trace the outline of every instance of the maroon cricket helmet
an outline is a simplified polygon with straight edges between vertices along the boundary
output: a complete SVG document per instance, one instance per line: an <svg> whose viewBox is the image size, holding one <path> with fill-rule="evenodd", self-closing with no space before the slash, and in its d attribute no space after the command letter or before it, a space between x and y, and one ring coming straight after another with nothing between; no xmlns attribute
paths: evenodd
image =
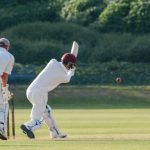
<svg viewBox="0 0 150 150"><path fill-rule="evenodd" d="M76 58L73 54L69 53L67 53L63 54L63 56L61 58L62 63L66 64L70 62L74 64L76 63Z"/></svg>

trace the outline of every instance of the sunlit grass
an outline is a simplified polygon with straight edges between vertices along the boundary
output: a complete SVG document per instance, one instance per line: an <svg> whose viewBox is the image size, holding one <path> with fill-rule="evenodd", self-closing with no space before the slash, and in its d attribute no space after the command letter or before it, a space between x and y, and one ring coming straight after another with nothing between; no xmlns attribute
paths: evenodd
<svg viewBox="0 0 150 150"><path fill-rule="evenodd" d="M15 109L16 127L16 140L11 139L7 141L0 141L0 149L9 150L9 149L24 150L41 150L39 149L48 150L48 149L55 150L75 150L79 149L84 150L97 150L101 149L106 150L150 150L150 109L54 109L53 112L61 130L63 132L68 134L68 138L61 140L55 140L50 137L47 127L43 124L42 128L35 132L36 138L35 140L30 140L23 134L19 128L20 124L23 123L29 119L30 109Z"/></svg>

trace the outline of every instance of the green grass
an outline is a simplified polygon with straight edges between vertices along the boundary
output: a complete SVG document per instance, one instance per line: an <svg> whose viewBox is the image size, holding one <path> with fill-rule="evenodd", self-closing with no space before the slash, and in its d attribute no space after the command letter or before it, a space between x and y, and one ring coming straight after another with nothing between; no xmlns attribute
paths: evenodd
<svg viewBox="0 0 150 150"><path fill-rule="evenodd" d="M17 150L41 150L39 149L48 150L48 149L55 150L75 150L79 149L84 150L134 150L150 150L150 110L148 109L54 109L54 114L57 121L62 131L68 134L68 138L61 140L53 140L49 135L48 129L44 124L39 130L35 132L36 138L35 140L30 140L23 134L19 128L20 124L28 120L29 119L30 109L18 109L15 111L16 119L16 140L11 139L8 141L0 141L0 149L7 150L14 148Z"/></svg>
<svg viewBox="0 0 150 150"><path fill-rule="evenodd" d="M150 108L150 86L61 86L49 93L49 101L48 103L53 107L51 108L72 109L89 109L110 108L108 109L115 108ZM25 93L27 86L11 86L11 90L14 94L17 107L21 108L32 107L26 98Z"/></svg>
<svg viewBox="0 0 150 150"><path fill-rule="evenodd" d="M10 87L15 94L15 104L16 108L15 112L16 124L16 140L11 139L7 141L0 141L0 149L7 150L13 149L18 150L77 150L149 150L150 148L150 99L149 101L150 93L149 94L150 86L140 86L136 87L126 86L90 86L70 87L66 86L64 87L60 87L53 91L49 96L49 104L52 106L54 115L60 128L63 132L68 134L68 138L61 140L55 140L50 138L49 131L44 123L41 128L35 132L36 139L32 140L28 139L21 131L19 128L20 124L21 124L29 120L31 106L25 97L25 92L26 86L18 86L14 87Z"/></svg>

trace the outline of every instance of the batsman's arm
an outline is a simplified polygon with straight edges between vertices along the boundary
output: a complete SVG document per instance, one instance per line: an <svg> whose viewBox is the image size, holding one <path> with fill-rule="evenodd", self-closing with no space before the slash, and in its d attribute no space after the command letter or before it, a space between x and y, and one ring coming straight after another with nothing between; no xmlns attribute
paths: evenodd
<svg viewBox="0 0 150 150"><path fill-rule="evenodd" d="M1 75L2 83L2 90L3 100L4 98L5 102L8 102L12 97L12 95L9 90L9 85L7 84L8 78L8 74L7 73L3 73L2 77Z"/></svg>
<svg viewBox="0 0 150 150"><path fill-rule="evenodd" d="M2 76L1 75L2 81L3 88L4 86L5 88L8 80L8 74L4 72Z"/></svg>

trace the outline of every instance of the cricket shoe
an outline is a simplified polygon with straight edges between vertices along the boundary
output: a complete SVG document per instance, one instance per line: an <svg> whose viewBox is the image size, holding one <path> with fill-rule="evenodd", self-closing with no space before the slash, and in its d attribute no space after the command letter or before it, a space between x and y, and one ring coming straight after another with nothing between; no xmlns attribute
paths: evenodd
<svg viewBox="0 0 150 150"><path fill-rule="evenodd" d="M27 122L26 123L21 125L20 128L22 129L23 133L27 134L27 135L30 139L34 139L35 137L33 131L41 127L42 119L41 121L39 120L33 120L35 119L31 120Z"/></svg>
<svg viewBox="0 0 150 150"><path fill-rule="evenodd" d="M56 139L57 138L66 138L68 136L65 134L59 134L55 135L52 135L52 138Z"/></svg>
<svg viewBox="0 0 150 150"><path fill-rule="evenodd" d="M52 138L66 138L68 136L65 134L63 134L59 132L58 131L56 128L52 128L54 129L50 131L52 131L51 134Z"/></svg>
<svg viewBox="0 0 150 150"><path fill-rule="evenodd" d="M23 124L19 127L22 129L23 133L27 135L30 139L34 139L35 138L34 133L30 130L28 129L26 125Z"/></svg>
<svg viewBox="0 0 150 150"><path fill-rule="evenodd" d="M0 139L3 140L7 140L7 138L3 129L0 129Z"/></svg>

